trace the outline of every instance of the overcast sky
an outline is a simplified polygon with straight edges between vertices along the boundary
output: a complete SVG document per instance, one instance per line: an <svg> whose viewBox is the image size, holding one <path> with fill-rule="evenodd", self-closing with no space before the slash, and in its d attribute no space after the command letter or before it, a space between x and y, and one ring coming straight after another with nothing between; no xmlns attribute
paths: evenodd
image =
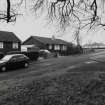
<svg viewBox="0 0 105 105"><path fill-rule="evenodd" d="M70 28L66 31L68 32L62 33L57 33L57 27L54 27L56 26L49 24L51 25L47 25L47 21L45 17L43 16L39 18L40 17L36 18L30 13L26 11L24 12L24 16L21 16L17 17L17 19L16 23L7 23L9 24L2 22L4 23L0 23L0 30L9 31L13 32L23 41L32 35L35 36L51 37L53 36L51 35L55 35L55 37L63 39L70 42L74 42L74 40L72 36L73 32L74 31ZM83 30L80 34L82 38L82 44L90 42L101 42L105 43L105 30L100 28L94 31L86 32L86 30Z"/></svg>

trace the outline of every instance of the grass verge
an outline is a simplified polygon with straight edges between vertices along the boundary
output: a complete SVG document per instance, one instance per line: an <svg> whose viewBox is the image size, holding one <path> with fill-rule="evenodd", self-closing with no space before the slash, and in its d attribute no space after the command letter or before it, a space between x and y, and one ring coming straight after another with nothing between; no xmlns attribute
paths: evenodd
<svg viewBox="0 0 105 105"><path fill-rule="evenodd" d="M93 66L89 68L94 71L93 72L86 68L85 72L83 71L85 68L84 66L81 70L81 68L78 68L78 71L80 72L68 72L55 77L47 76L44 77L39 79L34 79L34 78L27 81L29 79L24 78L24 80L20 80L19 78L15 80L4 81L3 83L0 83L0 86L3 86L3 89L0 88L0 105L105 105L105 78L105 74L104 72L100 73L99 72L98 70L94 70L96 66ZM7 84L7 87L4 88L5 85L2 84ZM77 69L76 70L73 71L76 71ZM98 66L99 68L99 65Z"/></svg>

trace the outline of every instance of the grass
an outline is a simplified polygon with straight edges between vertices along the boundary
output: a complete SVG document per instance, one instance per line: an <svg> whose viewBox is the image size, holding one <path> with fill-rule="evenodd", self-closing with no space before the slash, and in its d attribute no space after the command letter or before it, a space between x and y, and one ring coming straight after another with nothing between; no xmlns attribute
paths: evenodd
<svg viewBox="0 0 105 105"><path fill-rule="evenodd" d="M97 76L95 72L82 72L78 73L74 72L70 73L71 72L64 74L63 74L57 77L44 77L40 79L34 80L30 81L32 82L27 82L27 84L18 84L18 83L13 86L13 85L4 90L0 91L0 105L104 105L105 103L105 99L104 101L105 95L105 83L103 79L98 76Z"/></svg>
<svg viewBox="0 0 105 105"><path fill-rule="evenodd" d="M40 78L35 78L35 76L32 77L32 75L22 78L22 77L17 78L0 82L0 105L105 105L105 68L104 64L100 63L96 63L94 64L84 65L81 67L72 69L68 69L65 73L61 73L60 75L47 75L43 76Z"/></svg>

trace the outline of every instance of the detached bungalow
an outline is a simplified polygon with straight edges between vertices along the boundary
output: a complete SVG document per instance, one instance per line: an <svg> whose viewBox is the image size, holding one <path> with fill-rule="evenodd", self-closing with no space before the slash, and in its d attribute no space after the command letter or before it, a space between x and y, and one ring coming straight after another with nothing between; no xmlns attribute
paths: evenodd
<svg viewBox="0 0 105 105"><path fill-rule="evenodd" d="M60 53L68 51L67 50L67 45L68 43L67 42L60 39L56 39L43 37L36 36L32 36L30 37L25 41L23 42L22 46L25 47L29 48L30 47L36 47L40 49L47 49L52 52L56 52Z"/></svg>
<svg viewBox="0 0 105 105"><path fill-rule="evenodd" d="M20 51L21 49L21 42L19 38L12 32L0 31L0 52L6 53L12 51Z"/></svg>

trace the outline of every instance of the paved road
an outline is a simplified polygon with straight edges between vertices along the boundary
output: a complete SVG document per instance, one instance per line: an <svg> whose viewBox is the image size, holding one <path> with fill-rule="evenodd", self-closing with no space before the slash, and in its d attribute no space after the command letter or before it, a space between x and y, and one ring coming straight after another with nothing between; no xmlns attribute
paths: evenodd
<svg viewBox="0 0 105 105"><path fill-rule="evenodd" d="M87 66L91 64L91 65L94 64L98 63L100 60L104 61L105 59L104 60L105 56L105 52L98 52L98 53L86 55L82 55L68 56L56 58L48 59L44 60L31 63L32 64L28 67L30 68L17 70L6 72L0 73L0 81L5 80L17 78L21 78L21 77L23 78L31 76L35 76L37 77L45 75L50 75L62 73L68 70L71 70L75 68L80 68L85 65Z"/></svg>

